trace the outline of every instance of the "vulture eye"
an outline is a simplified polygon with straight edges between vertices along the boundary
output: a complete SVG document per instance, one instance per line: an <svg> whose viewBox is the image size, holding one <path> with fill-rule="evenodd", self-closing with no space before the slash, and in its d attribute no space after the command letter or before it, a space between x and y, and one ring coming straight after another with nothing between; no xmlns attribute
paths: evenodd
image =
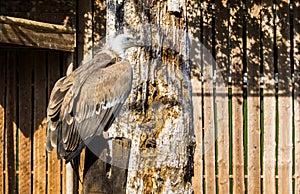
<svg viewBox="0 0 300 194"><path fill-rule="evenodd" d="M96 106L96 114L99 114L103 107L104 106L106 106L106 102L104 101L102 101L99 105L99 102Z"/></svg>
<svg viewBox="0 0 300 194"><path fill-rule="evenodd" d="M102 105L98 104L96 106L96 114L99 114L101 110L101 106Z"/></svg>

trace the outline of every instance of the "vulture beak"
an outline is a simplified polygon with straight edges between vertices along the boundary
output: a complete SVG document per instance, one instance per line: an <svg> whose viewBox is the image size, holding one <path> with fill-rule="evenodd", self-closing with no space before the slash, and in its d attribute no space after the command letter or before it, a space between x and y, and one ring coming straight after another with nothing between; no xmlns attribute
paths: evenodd
<svg viewBox="0 0 300 194"><path fill-rule="evenodd" d="M133 46L136 47L143 47L144 45L144 44L141 40L139 36L134 39L133 40Z"/></svg>

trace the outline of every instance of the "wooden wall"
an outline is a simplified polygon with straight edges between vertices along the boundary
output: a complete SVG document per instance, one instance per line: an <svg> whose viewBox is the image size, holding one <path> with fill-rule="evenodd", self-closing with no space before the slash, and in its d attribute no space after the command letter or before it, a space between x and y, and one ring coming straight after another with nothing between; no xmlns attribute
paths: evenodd
<svg viewBox="0 0 300 194"><path fill-rule="evenodd" d="M197 114L195 121L197 141L197 147L195 155L195 173L194 182L195 194L210 193L263 193L267 194L272 193L300 193L299 126L300 111L299 106L300 102L299 89L300 78L299 41L300 27L299 23L300 9L298 1L270 1L266 0L222 1L208 0L204 1L191 1L191 5L194 9L189 9L190 21L190 32L203 45L197 47L199 51L204 45L214 59L209 65L212 71L200 72L203 76L194 84L193 99L199 104L194 104L194 110ZM211 128L217 139L210 139L205 135ZM217 81L221 78L227 87L224 91ZM206 78L207 73L212 76L216 72L216 80ZM205 65L200 61L199 65L203 70ZM220 104L220 99L224 100ZM210 148L205 146L210 144ZM205 53L200 54L204 57Z"/></svg>
<svg viewBox="0 0 300 194"><path fill-rule="evenodd" d="M0 50L0 139L1 143L0 152L0 168L4 170L0 174L0 193L47 193L62 193L65 189L65 166L58 160L55 152L48 154L45 149L46 128L46 108L51 90L56 80L64 74L69 63L72 58L70 53L50 50L43 50L18 47L6 46L1 45Z"/></svg>

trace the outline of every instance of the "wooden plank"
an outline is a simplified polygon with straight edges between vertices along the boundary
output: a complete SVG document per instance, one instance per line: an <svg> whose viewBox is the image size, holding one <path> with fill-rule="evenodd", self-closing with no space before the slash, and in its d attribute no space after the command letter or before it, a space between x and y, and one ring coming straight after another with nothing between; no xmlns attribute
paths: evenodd
<svg viewBox="0 0 300 194"><path fill-rule="evenodd" d="M289 37L290 33L289 26L289 7L288 2L280 1L276 7L277 17L278 15L276 26L276 38L278 50L278 106L279 116L278 155L278 192L284 194L288 193L292 193L292 147L293 149L292 140L292 114L293 116L292 107L292 89L291 76L290 51L290 41Z"/></svg>
<svg viewBox="0 0 300 194"><path fill-rule="evenodd" d="M61 191L64 193L66 193L66 186L67 182L66 171L66 165L64 161L62 161L61 164L62 172L61 177L62 181L61 188L62 186ZM67 53L62 53L63 57L63 62L62 66L63 76L65 76L68 68L68 64L71 64L69 63L68 62L68 57ZM73 182L73 177L71 181Z"/></svg>
<svg viewBox="0 0 300 194"><path fill-rule="evenodd" d="M195 174L193 178L193 186L195 194L202 194L203 192L203 154L202 147L203 149L202 130L202 84L200 80L195 77L193 77L192 82L192 88L193 108L194 129L196 137L196 143L197 145L195 150L194 161L195 162L194 166L194 170Z"/></svg>
<svg viewBox="0 0 300 194"><path fill-rule="evenodd" d="M193 64L196 66L192 71L191 83L192 87L193 115L193 119L194 131L196 138L196 146L194 156L194 176L192 179L192 183L195 194L202 194L203 192L203 141L203 137L202 128L203 130L202 121L203 121L202 114L202 107L203 109L202 102L203 96L201 76L201 67L200 60L201 58L200 53L200 49L202 44L200 39L198 38L201 33L202 28L200 27L201 25L199 21L202 21L201 16L200 1L192 1L190 5L187 8L187 13L189 29L189 33L191 33L193 48L191 51L191 56L193 56L191 59Z"/></svg>
<svg viewBox="0 0 300 194"><path fill-rule="evenodd" d="M213 81L213 69L212 65L213 63L213 59L211 54L212 52L212 14L211 1L206 1L202 3L203 9L203 45L206 46L202 49L201 56L203 65L204 73L203 71L204 77L204 95L203 99L204 103L204 130L204 153L203 151L205 162L204 161L205 168L205 191L208 193L213 193L216 191L215 162L215 133L214 118Z"/></svg>
<svg viewBox="0 0 300 194"><path fill-rule="evenodd" d="M253 0L251 1L247 1L247 12L248 16L247 23L247 72L248 76L247 99L248 123L247 121L248 137L248 187L248 193L256 194L261 192L260 185L260 124L260 5Z"/></svg>
<svg viewBox="0 0 300 194"><path fill-rule="evenodd" d="M66 172L67 168L66 170L66 165L64 161L62 161L61 164L61 169L62 167L61 174L62 177L60 178L62 179L61 190L62 193L66 193L66 188L67 190L66 185L67 181Z"/></svg>
<svg viewBox="0 0 300 194"><path fill-rule="evenodd" d="M34 58L34 135L33 139L34 143L33 170L34 170L33 183L33 193L36 194L42 193L46 193L46 152L45 148L46 140L46 108L47 104L46 103L48 98L46 88L47 88L46 65L46 51L36 51Z"/></svg>
<svg viewBox="0 0 300 194"><path fill-rule="evenodd" d="M85 158L90 158L85 161L84 170L84 184L81 186L82 190L78 190L83 192L84 193L114 193L113 190L113 185L111 181L114 180L107 176L102 176L105 174L110 171L111 174L111 169L107 169L107 164L105 160L108 153L107 154L107 149L101 147L101 149L99 149L99 153L97 153L100 157L104 157L100 160L93 152L88 149L86 149L85 154ZM102 136L96 141L99 142L104 141ZM104 147L106 145L99 145ZM116 192L119 193L121 192Z"/></svg>
<svg viewBox="0 0 300 194"><path fill-rule="evenodd" d="M62 189L63 193L72 193L73 191L73 170L68 163L69 167L66 167L66 165L64 161L62 163ZM63 76L65 76L67 74L72 72L73 70L73 53L64 52L63 54L62 52L63 60ZM72 186L72 188L68 188L71 186ZM81 180L83 180L82 178Z"/></svg>
<svg viewBox="0 0 300 194"><path fill-rule="evenodd" d="M77 62L80 66L82 62L88 54L92 54L88 52L91 51L93 44L93 26L89 24L92 24L92 6L91 1L79 1L77 7L78 5L78 12L77 10L78 20L78 24L77 29L78 29L76 41L77 55ZM109 15L106 16L109 17Z"/></svg>
<svg viewBox="0 0 300 194"><path fill-rule="evenodd" d="M31 193L31 150L32 152L31 143L31 122L32 114L31 116L32 110L32 58L31 51L23 50L18 51L19 81L19 124L19 188L19 193Z"/></svg>
<svg viewBox="0 0 300 194"><path fill-rule="evenodd" d="M5 43L21 45L39 48L43 48L59 50L73 52L75 47L75 35L73 34L62 34L51 32L45 32L32 29L12 24L8 24L0 23L0 42Z"/></svg>
<svg viewBox="0 0 300 194"><path fill-rule="evenodd" d="M300 46L299 42L300 38L300 4L299 2L295 2L294 9L294 38L293 36L294 44L294 57L295 61L294 72L294 85L295 83L294 90L294 114L295 122L294 120L295 130L295 162L295 193L300 193L300 140Z"/></svg>
<svg viewBox="0 0 300 194"><path fill-rule="evenodd" d="M229 193L229 123L228 116L229 118L228 105L228 90L227 86L228 72L227 70L228 66L228 54L229 32L228 24L229 22L229 11L227 8L227 1L216 1L216 65L216 82L216 93L217 119L217 124L218 132L217 136L218 140L218 189L219 193Z"/></svg>
<svg viewBox="0 0 300 194"><path fill-rule="evenodd" d="M103 41L102 41L106 34L106 19L104 19L106 15L106 1L100 0L95 0L93 6L94 13L93 14L94 28L93 33L93 44L96 45L103 44Z"/></svg>
<svg viewBox="0 0 300 194"><path fill-rule="evenodd" d="M233 153L233 193L236 194L245 193L244 174L244 158L243 135L243 116L242 77L242 72L243 64L242 59L243 55L242 32L242 17L243 13L241 1L235 1L230 3L230 35L231 43L230 54L231 62L232 82L233 86L232 87L232 126L233 140L232 145Z"/></svg>
<svg viewBox="0 0 300 194"><path fill-rule="evenodd" d="M16 83L17 78L16 75L16 51L9 51L7 63L7 70L6 74L7 78L6 106L7 110L6 111L6 115L5 144L5 192L17 192L16 189L16 137L17 127L16 123L17 119L17 115L16 112L17 108Z"/></svg>
<svg viewBox="0 0 300 194"><path fill-rule="evenodd" d="M276 161L275 152L276 144L275 140L276 130L276 107L275 97L274 66L274 45L273 41L274 35L274 26L273 22L274 20L274 16L272 13L272 5L273 3L268 0L263 0L262 3L261 18L262 16L262 37L264 37L262 40L262 44L264 76L264 132L263 136L264 140L263 151L263 193L267 194L270 193L275 193L275 171Z"/></svg>
<svg viewBox="0 0 300 194"><path fill-rule="evenodd" d="M82 61L86 59L86 57L89 57L89 54L94 54L93 51L94 42L93 31L95 26L89 25L90 24L95 23L93 14L92 1L79 1L78 4L79 7L77 15L81 16L85 16L83 17L79 17L78 19L78 23L77 30L78 28L76 43L77 52L76 54L77 62L76 66L81 65ZM83 184L79 183L79 182L75 174L76 173L73 173L74 187L74 191L82 191L84 186ZM84 165L85 157L85 148L81 153L80 160L82 161L80 165L80 166ZM83 178L83 168L79 168L79 176ZM109 14L106 16L109 17ZM88 13L90 14L85 14Z"/></svg>
<svg viewBox="0 0 300 194"><path fill-rule="evenodd" d="M97 154L93 153L96 150L91 151L86 148L86 159L84 169L84 175L83 193L116 193L121 194L126 193L126 184L128 163L131 144L131 140L124 138L121 140L110 140L109 144L113 145L111 149L112 153L111 161L108 162L112 165L107 169L107 164L104 157L108 154L106 145L102 143L98 145L100 149L99 149ZM107 141L102 137L98 137L100 138L96 140L98 143ZM102 176L105 174L110 174L110 176ZM96 141L93 145L97 145ZM107 162L109 159L107 157ZM95 156L98 155L99 157Z"/></svg>
<svg viewBox="0 0 300 194"><path fill-rule="evenodd" d="M74 57L73 53L68 52L64 52L62 53L63 61L63 76L65 76L71 73L74 69Z"/></svg>
<svg viewBox="0 0 300 194"><path fill-rule="evenodd" d="M61 183L60 178L60 162L57 158L57 153L55 148L51 153L48 154L48 185L47 183L48 188L47 189L49 193L60 193L60 187ZM60 69L59 64L60 66L59 56L59 52L55 51L49 51L48 54L48 89L49 89L48 93L50 96L50 93L55 83L60 77Z"/></svg>
<svg viewBox="0 0 300 194"><path fill-rule="evenodd" d="M112 191L112 193L118 193L122 194L123 193L125 194L126 192L127 172L129 159L130 155L131 141L130 139L122 138L124 139L117 140L117 139L112 141L112 147L113 153L112 151L111 172L111 176L116 178L111 179Z"/></svg>
<svg viewBox="0 0 300 194"><path fill-rule="evenodd" d="M201 43L198 37L201 33L200 24L201 17L200 1L192 1L190 6L187 7L188 23L189 27L189 31L192 35L193 47L194 49L191 50L192 62L197 66L192 71L191 83L192 87L192 91L193 111L194 132L196 137L196 146L194 156L194 176L192 179L192 183L195 194L203 194L203 145L202 120L203 122L202 113L202 100L203 96L201 76L200 55L200 51Z"/></svg>
<svg viewBox="0 0 300 194"><path fill-rule="evenodd" d="M7 52L3 49L1 49L0 52L0 146L1 144L0 151L0 169L3 170L5 166L4 167L5 162L4 161L4 157L3 157L5 152L4 148L4 139L5 119L5 85L6 71L5 73L6 65L6 58ZM3 192L4 194L4 186L5 188L4 181L4 175L2 171L0 174L0 192Z"/></svg>

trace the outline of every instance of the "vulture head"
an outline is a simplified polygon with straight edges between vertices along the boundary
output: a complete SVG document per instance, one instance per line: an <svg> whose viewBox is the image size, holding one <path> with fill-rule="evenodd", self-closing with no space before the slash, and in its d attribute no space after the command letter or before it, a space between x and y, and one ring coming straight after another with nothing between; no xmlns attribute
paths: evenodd
<svg viewBox="0 0 300 194"><path fill-rule="evenodd" d="M108 46L110 50L111 50L124 60L125 60L125 51L130 48L133 47L139 47L143 45L135 38L132 35L128 34L120 34L118 35L109 41Z"/></svg>

